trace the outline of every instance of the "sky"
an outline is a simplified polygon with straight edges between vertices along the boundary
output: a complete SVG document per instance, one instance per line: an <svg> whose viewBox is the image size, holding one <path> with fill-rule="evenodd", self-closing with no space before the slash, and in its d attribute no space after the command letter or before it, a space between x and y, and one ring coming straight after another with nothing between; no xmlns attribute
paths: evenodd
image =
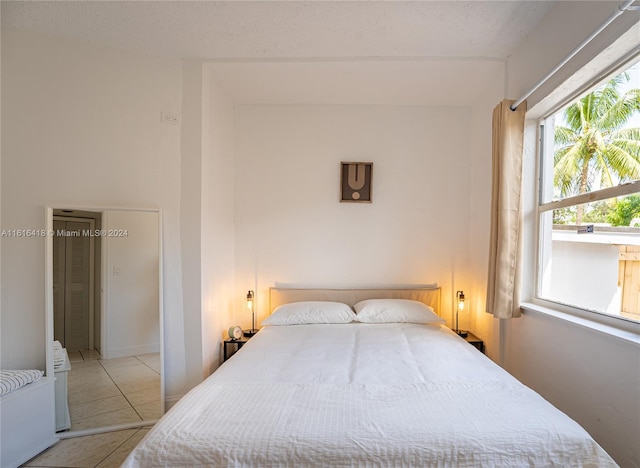
<svg viewBox="0 0 640 468"><path fill-rule="evenodd" d="M628 84L629 88L628 89L636 88L640 88L640 62L637 62L629 71L631 78ZM640 127L640 113L636 113L635 117L630 121L630 127Z"/></svg>

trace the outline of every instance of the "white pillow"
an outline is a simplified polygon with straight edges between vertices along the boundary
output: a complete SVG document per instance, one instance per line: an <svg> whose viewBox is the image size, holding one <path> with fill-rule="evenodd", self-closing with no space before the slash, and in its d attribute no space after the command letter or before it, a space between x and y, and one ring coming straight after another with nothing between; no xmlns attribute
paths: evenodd
<svg viewBox="0 0 640 468"><path fill-rule="evenodd" d="M432 308L423 303L417 301L402 299L372 299L359 302L353 307L357 314L356 321L367 323L391 323L402 322L428 324L445 323L445 320L440 317L434 312Z"/></svg>
<svg viewBox="0 0 640 468"><path fill-rule="evenodd" d="M335 302L319 301L305 301L285 304L278 306L267 319L262 322L262 325L286 325L309 324L328 324L347 323L352 322L355 318L355 313L347 304Z"/></svg>

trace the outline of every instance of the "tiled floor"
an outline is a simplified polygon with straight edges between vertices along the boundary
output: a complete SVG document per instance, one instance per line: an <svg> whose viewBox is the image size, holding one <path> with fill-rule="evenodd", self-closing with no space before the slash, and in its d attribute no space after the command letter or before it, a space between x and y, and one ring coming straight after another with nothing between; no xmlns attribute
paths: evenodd
<svg viewBox="0 0 640 468"><path fill-rule="evenodd" d="M127 456L148 431L148 427L139 429L132 429L61 440L60 442L22 466L31 467L83 468L102 468L119 467Z"/></svg>
<svg viewBox="0 0 640 468"><path fill-rule="evenodd" d="M68 375L68 399L71 418L71 432L100 427L123 424L155 419L161 417L160 390L160 358L158 353L107 360L101 359L96 351L82 351L68 354L72 365ZM65 439L30 461L24 466L35 467L104 467L119 466L144 435L149 428L126 430Z"/></svg>
<svg viewBox="0 0 640 468"><path fill-rule="evenodd" d="M68 377L68 399L71 418L71 431L128 423L160 418L160 360L159 353L104 360L94 350L69 353L71 368Z"/></svg>

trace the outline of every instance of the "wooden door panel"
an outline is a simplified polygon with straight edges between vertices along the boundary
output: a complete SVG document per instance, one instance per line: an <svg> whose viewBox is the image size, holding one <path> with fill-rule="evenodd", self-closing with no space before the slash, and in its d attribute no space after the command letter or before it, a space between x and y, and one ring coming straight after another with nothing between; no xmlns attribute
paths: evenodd
<svg viewBox="0 0 640 468"><path fill-rule="evenodd" d="M65 230L65 222L54 220L53 224L54 234L52 241L53 245L53 302L54 324L54 339L60 342L63 347L65 346L64 324L65 310L65 238L55 234Z"/></svg>
<svg viewBox="0 0 640 468"><path fill-rule="evenodd" d="M89 348L89 312L90 274L89 270L90 250L90 237L82 235L83 231L90 231L90 224L86 222L80 222L66 221L66 229L68 234L65 238L66 248L66 281L65 304L65 346L68 351L76 351Z"/></svg>

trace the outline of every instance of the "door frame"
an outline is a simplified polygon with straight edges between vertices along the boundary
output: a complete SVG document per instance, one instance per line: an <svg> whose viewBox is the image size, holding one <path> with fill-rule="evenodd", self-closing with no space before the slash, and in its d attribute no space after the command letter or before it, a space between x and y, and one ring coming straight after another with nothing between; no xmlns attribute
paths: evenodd
<svg viewBox="0 0 640 468"><path fill-rule="evenodd" d="M160 392L161 414L164 414L166 406L165 401L165 360L164 333L163 254L163 225L162 212L159 208L113 207L78 206L66 203L58 203L45 206L45 228L47 233L45 245L45 306L46 320L45 333L47 342L46 351L46 375L54 377L53 334L53 238L51 234L53 229L53 209L65 209L98 212L102 214L102 222L104 222L107 211L122 211L153 212L158 214L158 289L159 293L158 304L159 327L160 363ZM152 425L157 420L144 420L138 422L78 431L56 434L55 425L51 428L56 438L68 438ZM104 270L106 266L105 256L106 243L101 241L101 270L103 270L100 278L101 298L103 305L101 316L102 327L101 332L102 340L104 340L105 300L105 292L107 277ZM53 397L50 404L54 405Z"/></svg>

